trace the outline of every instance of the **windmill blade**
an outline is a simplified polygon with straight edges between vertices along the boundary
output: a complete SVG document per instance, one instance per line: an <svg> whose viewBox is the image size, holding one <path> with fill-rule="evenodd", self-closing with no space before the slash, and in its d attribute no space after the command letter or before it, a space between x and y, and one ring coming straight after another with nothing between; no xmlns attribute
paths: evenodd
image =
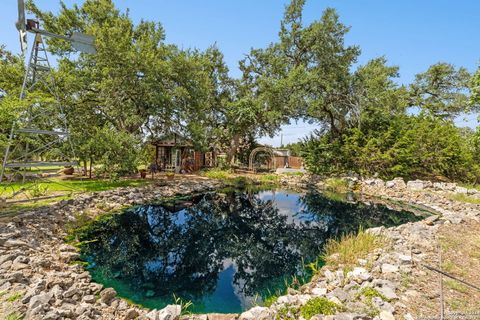
<svg viewBox="0 0 480 320"><path fill-rule="evenodd" d="M74 32L70 38L72 45L76 50L81 52L95 54L96 50L94 44L94 37L83 33Z"/></svg>
<svg viewBox="0 0 480 320"><path fill-rule="evenodd" d="M23 55L26 52L27 48L27 35L26 31L22 30L19 31L19 32L21 51Z"/></svg>
<svg viewBox="0 0 480 320"><path fill-rule="evenodd" d="M22 54L24 54L27 49L27 39L26 28L25 11L25 7L24 0L18 0L18 18L16 22L16 27L19 32L19 37Z"/></svg>
<svg viewBox="0 0 480 320"><path fill-rule="evenodd" d="M94 54L96 51L94 44L94 37L83 33L75 32L70 36L65 36L52 33L51 32L35 28L32 28L27 31L46 36L50 38L60 39L65 40L71 43L74 49L82 52Z"/></svg>
<svg viewBox="0 0 480 320"><path fill-rule="evenodd" d="M21 31L25 32L26 30L25 8L24 0L18 0L18 18L16 24L16 26L17 30L21 32Z"/></svg>

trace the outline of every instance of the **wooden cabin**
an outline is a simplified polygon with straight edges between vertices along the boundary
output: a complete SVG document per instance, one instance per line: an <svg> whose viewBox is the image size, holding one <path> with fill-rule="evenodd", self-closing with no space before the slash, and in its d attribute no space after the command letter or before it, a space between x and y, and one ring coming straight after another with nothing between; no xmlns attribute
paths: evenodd
<svg viewBox="0 0 480 320"><path fill-rule="evenodd" d="M173 171L176 173L187 173L196 171L206 166L207 160L207 155L201 151L195 150L194 146L191 140L187 139L176 133L171 133L173 134L166 135L150 143L155 147L155 161L157 168L161 171Z"/></svg>

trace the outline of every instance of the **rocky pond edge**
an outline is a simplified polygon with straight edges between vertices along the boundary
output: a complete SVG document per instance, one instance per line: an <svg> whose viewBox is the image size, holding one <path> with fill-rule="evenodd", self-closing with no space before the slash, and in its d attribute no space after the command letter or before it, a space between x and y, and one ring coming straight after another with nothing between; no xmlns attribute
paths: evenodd
<svg viewBox="0 0 480 320"><path fill-rule="evenodd" d="M224 185L220 181L204 179L193 179L154 184L137 188L131 187L81 195L73 200L62 201L53 206L30 210L5 222L0 222L0 296L6 296L0 303L0 315L29 319L133 319L172 320L180 317L181 309L180 305L171 305L161 310L148 310L132 304L116 296L115 290L93 282L88 272L80 265L72 263L80 258L76 248L65 243L66 226L75 222L79 215L95 216L130 205L146 203L162 198L212 191ZM388 181L347 177L346 182L366 197L383 198L426 208L438 213L420 221L389 228L378 227L366 231L391 239L389 247L377 249L365 259L359 259L358 265L350 269L323 267L311 281L297 290L289 290L288 294L277 298L269 307L255 307L238 315L216 314L181 316L182 319L242 319L303 319L294 311L318 297L341 306L334 315L315 315L310 319L415 319L407 310L408 302L419 297L420 292L403 288L401 282L402 276L422 276L425 272L422 265L427 256L436 250L435 241L440 224L459 224L472 220L480 222L480 205L451 200L447 195L460 194L479 199L480 191L459 186L454 183L435 183L420 180L408 181L398 178ZM312 175L298 176L283 176L279 181L284 186L306 189L325 188L325 179ZM375 292L366 298L361 295L366 292Z"/></svg>

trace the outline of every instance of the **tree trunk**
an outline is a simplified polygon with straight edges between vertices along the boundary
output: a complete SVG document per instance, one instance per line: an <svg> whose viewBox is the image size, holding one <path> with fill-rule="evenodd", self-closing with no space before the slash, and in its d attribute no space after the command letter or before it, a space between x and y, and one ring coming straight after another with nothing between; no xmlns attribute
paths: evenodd
<svg viewBox="0 0 480 320"><path fill-rule="evenodd" d="M88 168L87 165L87 161L86 158L83 162L83 172L82 176L87 176L87 172Z"/></svg>
<svg viewBox="0 0 480 320"><path fill-rule="evenodd" d="M90 180L92 178L92 174L93 160L94 159L90 158L90 165L89 172L89 176Z"/></svg>

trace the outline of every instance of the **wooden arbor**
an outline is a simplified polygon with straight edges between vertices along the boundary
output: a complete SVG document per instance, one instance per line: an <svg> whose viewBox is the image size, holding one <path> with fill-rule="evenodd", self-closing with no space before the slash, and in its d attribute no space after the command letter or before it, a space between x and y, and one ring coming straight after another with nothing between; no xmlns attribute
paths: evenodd
<svg viewBox="0 0 480 320"><path fill-rule="evenodd" d="M254 171L255 171L254 164L255 157L260 153L266 153L270 156L271 160L271 165L272 163L274 170L276 167L276 161L274 153L272 148L268 147L258 147L254 149L253 149L249 157L249 170Z"/></svg>

